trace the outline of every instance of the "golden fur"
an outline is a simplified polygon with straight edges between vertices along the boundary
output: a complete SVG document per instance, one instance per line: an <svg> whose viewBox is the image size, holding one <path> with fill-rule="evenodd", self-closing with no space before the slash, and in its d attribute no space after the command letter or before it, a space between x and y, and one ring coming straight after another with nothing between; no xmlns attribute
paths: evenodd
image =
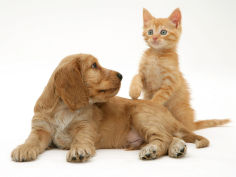
<svg viewBox="0 0 236 177"><path fill-rule="evenodd" d="M95 149L108 148L117 148L138 149L142 147L139 155L141 159L154 159L163 155L167 154L171 157L180 157L184 155L186 151L186 145L180 138L188 142L196 143L197 148L205 147L209 144L208 140L189 131L181 124L173 118L170 112L163 106L144 100L131 100L118 97L114 97L117 93L120 87L120 82L122 78L117 72L103 68L99 65L97 59L90 55L82 54L67 56L56 68L42 94L35 105L34 116L32 122L32 130L25 143L14 149L11 155L12 160L19 162L35 160L39 154L51 145L54 145L59 148L69 150L67 154L67 161L72 162L82 162L87 160L95 154ZM179 138L173 138L174 136Z"/></svg>
<svg viewBox="0 0 236 177"><path fill-rule="evenodd" d="M139 72L133 79L130 88L130 97L137 100L143 90L145 100L151 100L156 103L161 104L167 107L174 117L190 130L194 130L209 127L221 125L230 121L228 119L222 120L210 120L198 122L194 122L194 111L190 104L190 95L188 86L179 68L178 57L176 50L182 29L181 24L181 13L179 9L175 9L171 15L167 18L154 18L145 8L143 11L143 22L144 20L143 35L145 40L150 47L145 52L141 60L139 68ZM163 35L160 32L165 29L167 33ZM149 30L153 30L151 34L149 34Z"/></svg>

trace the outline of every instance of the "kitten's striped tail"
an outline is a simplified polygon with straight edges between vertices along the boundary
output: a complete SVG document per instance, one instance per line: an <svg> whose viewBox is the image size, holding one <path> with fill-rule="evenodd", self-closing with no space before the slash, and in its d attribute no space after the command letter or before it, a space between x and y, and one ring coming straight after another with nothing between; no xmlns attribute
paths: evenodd
<svg viewBox="0 0 236 177"><path fill-rule="evenodd" d="M207 128L214 127L218 126L223 125L230 122L230 119L213 119L209 120L203 120L194 122L195 127L195 131L196 130Z"/></svg>

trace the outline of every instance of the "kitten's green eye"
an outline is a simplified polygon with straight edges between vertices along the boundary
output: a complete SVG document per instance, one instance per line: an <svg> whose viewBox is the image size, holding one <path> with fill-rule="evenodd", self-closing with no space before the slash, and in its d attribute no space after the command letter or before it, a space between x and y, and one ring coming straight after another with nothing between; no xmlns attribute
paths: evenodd
<svg viewBox="0 0 236 177"><path fill-rule="evenodd" d="M151 28L148 32L148 35L153 35L153 30Z"/></svg>
<svg viewBox="0 0 236 177"><path fill-rule="evenodd" d="M162 35L166 35L167 34L167 30L161 30L160 34Z"/></svg>

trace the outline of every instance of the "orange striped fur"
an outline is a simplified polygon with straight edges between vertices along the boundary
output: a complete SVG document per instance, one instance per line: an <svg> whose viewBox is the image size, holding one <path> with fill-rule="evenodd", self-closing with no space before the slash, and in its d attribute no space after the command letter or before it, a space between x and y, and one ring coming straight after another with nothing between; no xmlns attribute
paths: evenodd
<svg viewBox="0 0 236 177"><path fill-rule="evenodd" d="M179 9L175 9L168 18L155 18L145 9L143 9L143 19L144 23L143 32L144 39L149 47L144 53L140 63L139 72L133 79L130 88L129 94L133 99L137 99L143 90L144 95L144 99L150 99L154 102L165 105L174 116L178 120L186 127L191 130L199 129L214 126L220 125L227 122L229 120L221 121L210 120L199 123L194 123L194 111L190 104L190 94L188 86L179 68L178 57L176 50L182 29L181 24L181 13ZM166 30L167 34L162 34L162 30ZM150 29L153 32L150 34Z"/></svg>

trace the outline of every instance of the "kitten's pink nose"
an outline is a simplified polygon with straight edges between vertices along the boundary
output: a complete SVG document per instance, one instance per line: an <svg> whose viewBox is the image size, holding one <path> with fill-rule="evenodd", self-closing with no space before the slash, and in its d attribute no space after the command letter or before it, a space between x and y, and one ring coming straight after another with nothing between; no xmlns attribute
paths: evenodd
<svg viewBox="0 0 236 177"><path fill-rule="evenodd" d="M155 36L153 36L153 40L156 41L157 39L157 37Z"/></svg>

